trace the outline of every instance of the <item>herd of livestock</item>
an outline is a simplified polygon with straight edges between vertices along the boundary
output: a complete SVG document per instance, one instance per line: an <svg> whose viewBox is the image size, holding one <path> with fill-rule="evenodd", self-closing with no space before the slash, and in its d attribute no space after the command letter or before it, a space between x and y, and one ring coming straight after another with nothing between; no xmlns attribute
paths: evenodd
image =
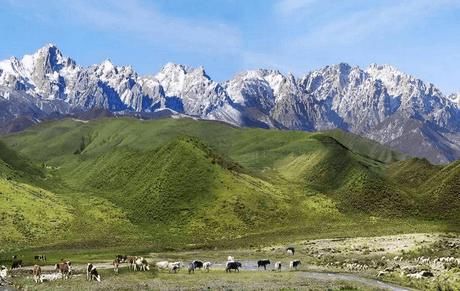
<svg viewBox="0 0 460 291"><path fill-rule="evenodd" d="M36 283L55 280L59 278L65 280L71 278L73 271L71 261L62 259L60 262L54 265L55 274L43 274L41 265L35 264L32 269L32 275L33 279ZM150 264L144 257L140 256L117 255L112 264L114 272L118 275L120 265L126 263L130 271L150 271ZM166 270L172 273L176 273L186 267L183 262L179 261L173 262L165 261L155 262L155 267L159 270ZM200 260L194 260L187 265L188 274L192 274L197 269L209 272L214 263L208 261L204 262ZM101 281L101 277L96 267L93 263L88 263L86 267L86 279L89 281ZM228 256L225 266L225 272L239 272L243 265L241 262L235 260L233 256ZM7 281L8 274L8 268L4 266L0 266L0 286L11 283ZM11 270L23 268L23 261L16 256L12 256ZM257 269L262 268L266 270L271 261L267 259L262 259L257 261ZM289 266L290 269L296 270L301 264L300 260L291 260ZM274 265L274 271L281 271L282 263L278 260ZM46 256L41 255L39 256L34 256L34 260L46 262ZM290 247L286 249L288 254L292 255L296 254L294 248Z"/></svg>

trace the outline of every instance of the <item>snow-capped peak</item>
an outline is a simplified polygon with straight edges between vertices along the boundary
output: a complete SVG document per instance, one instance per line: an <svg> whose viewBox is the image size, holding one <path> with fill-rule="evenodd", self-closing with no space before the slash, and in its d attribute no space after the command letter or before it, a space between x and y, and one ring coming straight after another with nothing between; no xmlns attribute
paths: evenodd
<svg viewBox="0 0 460 291"><path fill-rule="evenodd" d="M456 103L459 108L460 106L460 92L452 94L449 97L449 99L455 103L455 105Z"/></svg>
<svg viewBox="0 0 460 291"><path fill-rule="evenodd" d="M260 69L246 71L221 84L212 80L203 67L192 67L167 62L155 76L140 76L129 66L117 66L110 59L86 68L80 67L71 59L64 56L54 44L47 44L35 52L19 59L14 57L0 62L0 89L9 94L0 94L10 102L19 96L27 96L26 100L47 114L53 112L67 113L73 110L89 110L96 107L118 112L153 112L166 109L177 114L229 122L233 124L305 130L319 130L340 128L371 137L382 142L391 142L410 132L411 128L405 128L406 121L414 119L427 124L433 124L447 132L460 133L460 93L446 97L434 86L402 72L393 66L373 64L364 69L344 63L327 66L311 72L300 78L284 74L276 70ZM17 115L19 108L12 106L11 115Z"/></svg>
<svg viewBox="0 0 460 291"><path fill-rule="evenodd" d="M406 80L413 80L414 78L408 75L403 73L399 70L393 66L384 64L386 65L371 64L366 70L366 73L370 75L372 78L380 80L387 86L397 86L401 80L405 79Z"/></svg>

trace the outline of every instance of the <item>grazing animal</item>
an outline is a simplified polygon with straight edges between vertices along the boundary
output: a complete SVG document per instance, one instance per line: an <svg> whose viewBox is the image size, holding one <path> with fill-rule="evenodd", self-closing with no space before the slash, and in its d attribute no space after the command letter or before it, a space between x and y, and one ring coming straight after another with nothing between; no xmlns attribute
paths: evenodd
<svg viewBox="0 0 460 291"><path fill-rule="evenodd" d="M232 256L228 256L226 264L226 268L230 262L235 262L234 257Z"/></svg>
<svg viewBox="0 0 460 291"><path fill-rule="evenodd" d="M1 267L0 265L0 278L6 278L8 274L8 270L6 266L2 265Z"/></svg>
<svg viewBox="0 0 460 291"><path fill-rule="evenodd" d="M119 265L120 263L118 259L115 259L112 263L112 264L114 268L114 272L118 274L119 272Z"/></svg>
<svg viewBox="0 0 460 291"><path fill-rule="evenodd" d="M147 260L142 257L138 257L135 261L135 268L134 270L147 271L151 270L150 269L149 265L147 261Z"/></svg>
<svg viewBox="0 0 460 291"><path fill-rule="evenodd" d="M169 262L167 261L162 261L158 262L155 264L157 268L161 270L162 269L168 269L169 267Z"/></svg>
<svg viewBox="0 0 460 291"><path fill-rule="evenodd" d="M7 284L9 284L8 280L7 282L8 271L7 267L3 265L1 266L0 267L0 285L1 287L3 282Z"/></svg>
<svg viewBox="0 0 460 291"><path fill-rule="evenodd" d="M123 263L127 261L128 257L129 256L123 255L118 255L117 254L116 259L119 263Z"/></svg>
<svg viewBox="0 0 460 291"><path fill-rule="evenodd" d="M101 281L101 278L96 268L93 264L89 263L87 265L87 280L91 280L89 281L95 280L99 282Z"/></svg>
<svg viewBox="0 0 460 291"><path fill-rule="evenodd" d="M231 272L231 270L235 270L235 271L239 272L239 268L243 267L241 266L243 265L239 262L238 262L232 261L234 262L227 262L226 268L225 271L227 272Z"/></svg>
<svg viewBox="0 0 460 291"><path fill-rule="evenodd" d="M288 247L286 250L288 254L293 255L295 254L295 250L294 247Z"/></svg>
<svg viewBox="0 0 460 291"><path fill-rule="evenodd" d="M180 266L176 265L171 265L169 269L169 272L171 272L175 273L180 270Z"/></svg>
<svg viewBox="0 0 460 291"><path fill-rule="evenodd" d="M13 259L11 269L21 268L23 263L21 259L17 260L19 259ZM16 257L15 255L14 257Z"/></svg>
<svg viewBox="0 0 460 291"><path fill-rule="evenodd" d="M194 260L193 262L192 260L192 264L193 264L195 269L200 269L200 271L203 267L203 262L198 260Z"/></svg>
<svg viewBox="0 0 460 291"><path fill-rule="evenodd" d="M46 255L35 255L34 258L35 261L45 261L46 263L47 258L46 260Z"/></svg>
<svg viewBox="0 0 460 291"><path fill-rule="evenodd" d="M69 279L71 271L71 265L70 261L65 261L67 262L63 262L56 264L55 265L55 270L57 270L61 275L63 280L65 279Z"/></svg>
<svg viewBox="0 0 460 291"><path fill-rule="evenodd" d="M136 266L135 263L137 259L137 257L135 256L128 256L127 258L128 266L129 270L131 270L135 271Z"/></svg>
<svg viewBox="0 0 460 291"><path fill-rule="evenodd" d="M298 270L296 269L300 266L298 265L301 265L301 261L299 260L293 260L295 261L291 261L290 264L290 268L293 269Z"/></svg>
<svg viewBox="0 0 460 291"><path fill-rule="evenodd" d="M33 270L33 276L35 283L41 282L42 284L43 282L41 267L38 265L34 265Z"/></svg>
<svg viewBox="0 0 460 291"><path fill-rule="evenodd" d="M282 265L280 261L279 261L275 263L275 270L280 271L281 271L281 269Z"/></svg>
<svg viewBox="0 0 460 291"><path fill-rule="evenodd" d="M210 262L206 262L204 263L203 264L203 268L207 271L205 272L209 272L210 268L212 265L212 263Z"/></svg>
<svg viewBox="0 0 460 291"><path fill-rule="evenodd" d="M262 259L264 260L260 260L257 262L258 266L258 270L260 267L264 267L264 270L266 270L266 266L271 264L270 260L266 259Z"/></svg>
<svg viewBox="0 0 460 291"><path fill-rule="evenodd" d="M168 266L169 272L172 272L177 273L175 272L180 271L180 268L184 265L180 262L171 262L173 263L168 263Z"/></svg>
<svg viewBox="0 0 460 291"><path fill-rule="evenodd" d="M189 274L194 273L195 269L195 265L193 262L189 264L188 267L188 272Z"/></svg>
<svg viewBox="0 0 460 291"><path fill-rule="evenodd" d="M413 274L407 274L406 276L410 278L419 279L430 277L432 277L434 276L432 272L430 271L423 271Z"/></svg>

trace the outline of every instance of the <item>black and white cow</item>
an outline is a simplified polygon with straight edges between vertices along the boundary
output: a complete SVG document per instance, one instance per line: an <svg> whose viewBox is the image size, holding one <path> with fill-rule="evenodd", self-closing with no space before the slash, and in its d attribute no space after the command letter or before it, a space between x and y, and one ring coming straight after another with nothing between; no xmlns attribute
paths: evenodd
<svg viewBox="0 0 460 291"><path fill-rule="evenodd" d="M260 260L257 262L258 268L259 269L260 267L264 267L264 270L266 270L266 266L271 264L270 260L266 259L262 259L264 260Z"/></svg>
<svg viewBox="0 0 460 291"><path fill-rule="evenodd" d="M227 262L225 271L227 272L231 272L231 270L235 270L235 271L239 272L239 268L243 267L241 266L243 265L239 262L232 261L234 262Z"/></svg>
<svg viewBox="0 0 460 291"><path fill-rule="evenodd" d="M0 265L0 286L2 286L2 283L10 284L9 283L7 280L8 274L8 270L6 266L2 265L1 267Z"/></svg>
<svg viewBox="0 0 460 291"><path fill-rule="evenodd" d="M191 264L193 264L195 269L200 269L200 271L203 267L203 262L199 260L195 260L191 262L193 263Z"/></svg>
<svg viewBox="0 0 460 291"><path fill-rule="evenodd" d="M20 259L15 258L14 260L13 258L11 269L23 268L22 267L23 263L24 262Z"/></svg>
<svg viewBox="0 0 460 291"><path fill-rule="evenodd" d="M295 254L295 250L294 247L288 247L286 250L288 254L293 255Z"/></svg>
<svg viewBox="0 0 460 291"><path fill-rule="evenodd" d="M87 280L91 280L89 281L95 280L99 282L101 281L101 278L96 268L93 264L89 263L87 265Z"/></svg>
<svg viewBox="0 0 460 291"><path fill-rule="evenodd" d="M275 263L275 268L273 268L277 271L281 271L282 263L279 261Z"/></svg>
<svg viewBox="0 0 460 291"><path fill-rule="evenodd" d="M210 262L204 262L203 265L204 270L207 272L209 272L210 268L212 265L212 263Z"/></svg>
<svg viewBox="0 0 460 291"><path fill-rule="evenodd" d="M128 257L127 255L118 255L117 254L116 259L119 263L123 263L127 261Z"/></svg>
<svg viewBox="0 0 460 291"><path fill-rule="evenodd" d="M150 269L148 261L144 258L142 257L138 257L135 261L135 266L134 270L145 271L149 271Z"/></svg>
<svg viewBox="0 0 460 291"><path fill-rule="evenodd" d="M293 260L295 261L291 261L290 264L290 269L294 269L297 270L297 268L301 265L301 261L299 260Z"/></svg>
<svg viewBox="0 0 460 291"><path fill-rule="evenodd" d="M34 258L35 261L42 261L46 262L47 258L46 260L46 255L35 255Z"/></svg>

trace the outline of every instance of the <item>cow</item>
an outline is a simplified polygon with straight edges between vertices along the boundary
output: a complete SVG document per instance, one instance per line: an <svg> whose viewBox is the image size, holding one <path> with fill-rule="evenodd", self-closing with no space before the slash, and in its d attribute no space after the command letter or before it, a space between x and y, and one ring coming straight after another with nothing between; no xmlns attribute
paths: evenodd
<svg viewBox="0 0 460 291"><path fill-rule="evenodd" d="M133 270L145 271L149 271L150 269L149 265L147 261L147 260L142 257L138 257L135 261L135 269Z"/></svg>
<svg viewBox="0 0 460 291"><path fill-rule="evenodd" d="M55 270L56 270L61 274L63 281L64 279L68 279L70 278L71 270L71 262L69 261L62 261L62 262L55 264Z"/></svg>
<svg viewBox="0 0 460 291"><path fill-rule="evenodd" d="M281 271L281 269L282 265L280 261L279 261L275 263L275 270L277 271Z"/></svg>
<svg viewBox="0 0 460 291"><path fill-rule="evenodd" d="M234 262L227 262L226 268L225 271L227 272L231 272L231 270L235 270L235 271L239 272L239 268L243 267L241 266L243 265L239 262L238 262L232 261Z"/></svg>
<svg viewBox="0 0 460 291"><path fill-rule="evenodd" d="M228 256L226 264L226 268L230 262L234 262L235 261L233 256Z"/></svg>
<svg viewBox="0 0 460 291"><path fill-rule="evenodd" d="M200 269L200 271L203 267L203 262L198 260L194 260L193 262L192 260L192 264L193 264L195 269Z"/></svg>
<svg viewBox="0 0 460 291"><path fill-rule="evenodd" d="M123 263L127 261L128 257L129 256L123 255L118 255L117 254L116 259L118 262L119 263Z"/></svg>
<svg viewBox="0 0 460 291"><path fill-rule="evenodd" d="M184 266L183 265L181 262L171 262L173 263L168 263L168 266L169 272L172 272L177 273L175 272L180 271L180 268Z"/></svg>
<svg viewBox="0 0 460 291"><path fill-rule="evenodd" d="M194 273L195 269L196 268L194 263L193 262L189 264L188 267L188 272L189 274Z"/></svg>
<svg viewBox="0 0 460 291"><path fill-rule="evenodd" d="M210 268L212 265L212 263L210 262L205 262L203 263L203 267L207 273L208 271L209 273Z"/></svg>
<svg viewBox="0 0 460 291"><path fill-rule="evenodd" d="M23 268L22 267L23 263L24 262L20 259L15 258L14 260L13 258L11 269ZM16 257L15 255L14 257Z"/></svg>
<svg viewBox="0 0 460 291"><path fill-rule="evenodd" d="M262 259L264 260L260 260L257 262L258 268L259 269L260 267L264 267L264 270L266 270L266 266L271 264L270 260L266 259Z"/></svg>
<svg viewBox="0 0 460 291"><path fill-rule="evenodd" d="M39 265L34 265L32 273L33 273L33 278L35 282L36 283L40 282L43 283L42 273L41 268Z"/></svg>
<svg viewBox="0 0 460 291"><path fill-rule="evenodd" d="M112 264L114 269L114 271L117 275L119 272L119 266L120 262L119 262L118 258L114 260L113 260Z"/></svg>
<svg viewBox="0 0 460 291"><path fill-rule="evenodd" d="M135 263L137 259L137 257L135 256L127 256L128 267L130 271L131 270L135 271L136 266Z"/></svg>
<svg viewBox="0 0 460 291"><path fill-rule="evenodd" d="M299 260L293 260L295 261L291 261L290 264L290 269L295 269L296 271L299 266L300 264L301 266L301 261Z"/></svg>
<svg viewBox="0 0 460 291"><path fill-rule="evenodd" d="M101 278L96 268L92 263L88 263L87 266L87 270L86 268L87 274L87 280L91 281L94 280L98 281L99 283L101 280Z"/></svg>
<svg viewBox="0 0 460 291"><path fill-rule="evenodd" d="M6 279L7 279L8 274L8 270L6 266L2 265L1 267L0 265L0 287L2 282L6 282L8 283Z"/></svg>
<svg viewBox="0 0 460 291"><path fill-rule="evenodd" d="M162 261L158 262L155 264L158 269L160 270L164 269L168 269L169 267L169 262L167 261Z"/></svg>
<svg viewBox="0 0 460 291"><path fill-rule="evenodd" d="M35 261L42 261L46 262L47 258L46 260L46 255L35 255L34 258Z"/></svg>
<svg viewBox="0 0 460 291"><path fill-rule="evenodd" d="M294 247L288 247L286 250L289 255L294 255L295 254L295 250Z"/></svg>

